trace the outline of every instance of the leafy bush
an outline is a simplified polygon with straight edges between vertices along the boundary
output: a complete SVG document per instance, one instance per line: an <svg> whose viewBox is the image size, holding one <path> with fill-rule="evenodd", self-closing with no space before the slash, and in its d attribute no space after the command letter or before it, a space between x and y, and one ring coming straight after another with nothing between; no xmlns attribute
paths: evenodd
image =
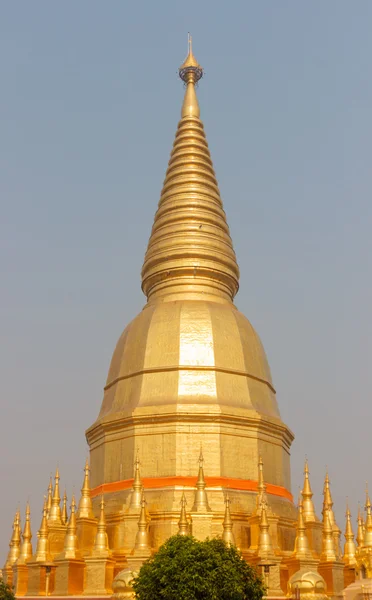
<svg viewBox="0 0 372 600"><path fill-rule="evenodd" d="M4 579L0 579L0 600L15 600L15 596L11 587L2 580Z"/></svg>
<svg viewBox="0 0 372 600"><path fill-rule="evenodd" d="M233 546L229 547L220 539L213 539L200 542L190 536L184 536L176 535L168 540L153 557L143 564L137 577L133 583L137 600L262 600L265 590L261 577L242 557L238 550Z"/></svg>

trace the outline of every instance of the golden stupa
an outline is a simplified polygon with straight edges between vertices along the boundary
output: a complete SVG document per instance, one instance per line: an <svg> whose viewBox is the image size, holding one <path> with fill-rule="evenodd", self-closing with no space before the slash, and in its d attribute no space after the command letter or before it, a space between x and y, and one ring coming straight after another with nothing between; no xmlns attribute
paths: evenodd
<svg viewBox="0 0 372 600"><path fill-rule="evenodd" d="M68 513L66 492L61 500L59 469L46 494L36 543L33 548L29 506L22 536L19 509L15 515L8 556L3 569L3 578L15 586L17 596L96 596L132 597L131 581L143 562L170 536L191 534L201 540L215 535L240 548L245 559L263 572L269 597L301 595L317 598L340 596L346 585L355 585L356 576L372 576L372 511L368 493L366 525L359 513L357 542L355 546L349 509L347 513L344 552L341 548L341 532L335 520L328 473L325 480L322 519L315 515L307 461L302 493L297 507L292 500L290 475L290 447L294 436L281 419L268 363L261 341L247 318L233 304L239 285L239 270L199 110L196 87L204 72L192 52L190 37L188 56L178 72L185 85L185 98L142 270L142 289L148 301L136 318L125 328L114 351L98 419L85 433L90 447L90 464L86 463L79 503L73 499Z"/></svg>

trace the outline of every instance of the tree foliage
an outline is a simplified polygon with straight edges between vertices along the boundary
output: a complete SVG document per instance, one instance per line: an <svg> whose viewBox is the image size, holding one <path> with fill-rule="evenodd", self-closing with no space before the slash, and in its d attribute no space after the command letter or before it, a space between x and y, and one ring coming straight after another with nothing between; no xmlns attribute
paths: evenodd
<svg viewBox="0 0 372 600"><path fill-rule="evenodd" d="M15 600L15 596L11 587L0 578L0 600Z"/></svg>
<svg viewBox="0 0 372 600"><path fill-rule="evenodd" d="M229 547L220 539L213 539L200 542L189 536L176 535L168 540L151 559L145 562L133 584L137 600L144 600L262 600L265 590L261 577L242 557L238 550L233 546Z"/></svg>

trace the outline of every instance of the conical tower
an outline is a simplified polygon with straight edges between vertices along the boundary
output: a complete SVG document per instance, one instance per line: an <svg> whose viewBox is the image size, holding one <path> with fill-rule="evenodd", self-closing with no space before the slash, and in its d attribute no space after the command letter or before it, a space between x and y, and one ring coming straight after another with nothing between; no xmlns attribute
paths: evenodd
<svg viewBox="0 0 372 600"><path fill-rule="evenodd" d="M341 538L341 530L337 524L335 518L333 507L333 501L330 488L330 482L328 473L327 469L324 483L323 494L324 498L323 503L323 512L326 506L328 509L329 520L331 525L336 555L339 558L341 554L340 542Z"/></svg>
<svg viewBox="0 0 372 600"><path fill-rule="evenodd" d="M309 542L306 533L306 529L304 517L303 512L303 506L302 495L299 500L298 509L298 519L296 533L294 552L293 554L296 558L301 559L312 558L312 554L310 548Z"/></svg>
<svg viewBox="0 0 372 600"><path fill-rule="evenodd" d="M48 526L53 525L51 524L58 526L62 525L61 514L61 509L60 504L61 500L60 496L59 483L60 478L58 466L55 475L55 482L51 504L50 509L48 513Z"/></svg>
<svg viewBox="0 0 372 600"><path fill-rule="evenodd" d="M86 568L84 590L85 595L108 595L112 594L112 585L115 562L111 557L106 527L105 506L104 496L102 494L100 504L100 512L98 522L97 531L93 551L91 556L85 558Z"/></svg>
<svg viewBox="0 0 372 600"><path fill-rule="evenodd" d="M43 507L41 524L37 534L38 538L35 554L33 557L33 561L38 562L47 562L51 560L48 535L49 532L47 518L47 502L45 498Z"/></svg>
<svg viewBox="0 0 372 600"><path fill-rule="evenodd" d="M239 284L239 270L202 121L195 87L204 74L195 56L190 44L188 55L179 71L185 90L181 113L142 269L142 289L146 297L146 306L123 332L114 351L98 419L87 432L90 454L92 498L104 492L110 519L114 524L115 554L126 544L118 523L121 507L126 506L133 482L132 466L138 450L141 460L141 474L154 524L157 544L164 543L173 527L179 488L193 488L195 460L201 441L208 470L208 504L212 511L220 512L220 490L234 487L234 499L240 507L240 515L252 513L259 475L257 462L252 457L268 457L265 473L268 505L278 517L280 527L290 552L291 523L296 517L290 487L290 447L294 436L281 420L267 359L259 337L250 323L235 307L234 300ZM247 537L242 535L245 520L236 523L237 545L247 544ZM162 491L160 502L155 499L159 487Z"/></svg>
<svg viewBox="0 0 372 600"><path fill-rule="evenodd" d="M20 555L21 540L20 519L20 514L19 509L17 509L13 522L11 539L9 545L9 550L6 562L6 565L11 566L17 561Z"/></svg>
<svg viewBox="0 0 372 600"><path fill-rule="evenodd" d="M67 498L66 489L64 492L62 509L61 516L61 520L63 525L67 525L68 520L67 503Z"/></svg>
<svg viewBox="0 0 372 600"><path fill-rule="evenodd" d="M100 514L98 522L97 531L93 553L94 556L109 556L110 554L108 539L106 528L105 509L105 504L103 495L102 494L100 505Z"/></svg>
<svg viewBox="0 0 372 600"><path fill-rule="evenodd" d="M191 512L198 512L203 513L210 512L206 490L206 484L204 474L204 461L202 449L201 448L199 458L199 469L198 476L196 484L196 490L194 504Z"/></svg>
<svg viewBox="0 0 372 600"><path fill-rule="evenodd" d="M22 536L22 542L20 550L20 554L18 562L24 564L32 558L33 553L31 540L32 538L31 526L30 517L30 507L27 501L26 510L26 515L24 528Z"/></svg>
<svg viewBox="0 0 372 600"><path fill-rule="evenodd" d="M351 519L351 515L348 504L347 506L346 513L345 541L343 559L346 564L351 565L355 565L356 561L355 554L356 556L356 549L354 539L354 534L352 528Z"/></svg>
<svg viewBox="0 0 372 600"><path fill-rule="evenodd" d="M225 512L223 524L223 533L222 538L226 544L230 546L235 544L235 540L234 535L232 530L233 526L233 522L231 517L230 508L230 499L228 494L226 494L225 501Z"/></svg>
<svg viewBox="0 0 372 600"><path fill-rule="evenodd" d="M328 506L324 504L323 511L323 535L322 548L321 561L326 562L332 562L336 561L336 553L330 518L330 512Z"/></svg>
<svg viewBox="0 0 372 600"><path fill-rule="evenodd" d="M358 545L358 549L362 548L364 544L364 540L363 519L361 514L360 507L359 505L358 509L357 526L358 524L356 540Z"/></svg>
<svg viewBox="0 0 372 600"><path fill-rule="evenodd" d="M180 519L178 523L178 534L184 536L189 534L189 526L186 513L186 499L184 491L181 498L181 506Z"/></svg>
<svg viewBox="0 0 372 600"><path fill-rule="evenodd" d="M366 489L366 502L365 506L366 514L365 528L364 541L364 546L367 547L371 547L372 545L372 514L371 503L368 490L368 486Z"/></svg>
<svg viewBox="0 0 372 600"><path fill-rule="evenodd" d="M94 516L91 497L90 494L90 479L89 475L90 471L88 460L86 460L84 471L84 477L83 484L81 490L81 495L78 508L77 517L79 518L92 519L96 518Z"/></svg>
<svg viewBox="0 0 372 600"><path fill-rule="evenodd" d="M51 474L50 478L47 493L47 518L49 518L49 516L52 504L53 492L53 479Z"/></svg>
<svg viewBox="0 0 372 600"><path fill-rule="evenodd" d="M76 517L76 505L75 498L76 497L72 496L70 517L68 522L66 534L64 544L64 549L62 555L57 558L59 559L72 559L79 558L80 554L78 548L77 528Z"/></svg>
<svg viewBox="0 0 372 600"><path fill-rule="evenodd" d="M309 470L308 461L306 458L305 462L304 473L304 482L302 492L302 498L303 514L305 522L312 522L319 521L315 513L315 510L312 498L313 494L310 483L309 474Z"/></svg>
<svg viewBox="0 0 372 600"><path fill-rule="evenodd" d="M134 465L134 477L130 502L130 509L136 511L141 509L142 497L143 491L143 487L140 474L140 463L139 458L137 453L136 459Z"/></svg>
<svg viewBox="0 0 372 600"><path fill-rule="evenodd" d="M147 556L151 554L149 537L148 530L148 521L146 513L146 501L143 493L141 503L141 510L139 519L138 524L138 529L133 552L133 555L138 555L142 557Z"/></svg>

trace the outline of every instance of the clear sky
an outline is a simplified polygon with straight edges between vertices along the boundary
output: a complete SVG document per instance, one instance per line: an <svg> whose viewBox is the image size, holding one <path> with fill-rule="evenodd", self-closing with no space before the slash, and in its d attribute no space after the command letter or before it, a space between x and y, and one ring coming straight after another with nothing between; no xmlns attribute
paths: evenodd
<svg viewBox="0 0 372 600"><path fill-rule="evenodd" d="M370 0L256 1L146 1L138 2L83 0L76 2L1 0L0 5L0 94L1 310L0 563L4 562L14 513L19 501L23 516L26 500L30 497L34 543L41 516L41 505L50 474L59 463L62 488L79 493L87 449L84 432L97 418L112 351L120 332L145 303L140 288L140 270L180 112L183 89L176 72L186 53L188 30L193 34L195 55L206 70L198 91L202 115L241 270L241 287L236 303L257 329L267 350L283 419L297 435L292 451L292 489L296 497L301 484L304 456L308 455L318 511L326 464L330 474L337 517L342 528L347 494L355 519L358 500L364 500L365 479L371 479L372 375L372 259L372 166L372 4Z"/></svg>

